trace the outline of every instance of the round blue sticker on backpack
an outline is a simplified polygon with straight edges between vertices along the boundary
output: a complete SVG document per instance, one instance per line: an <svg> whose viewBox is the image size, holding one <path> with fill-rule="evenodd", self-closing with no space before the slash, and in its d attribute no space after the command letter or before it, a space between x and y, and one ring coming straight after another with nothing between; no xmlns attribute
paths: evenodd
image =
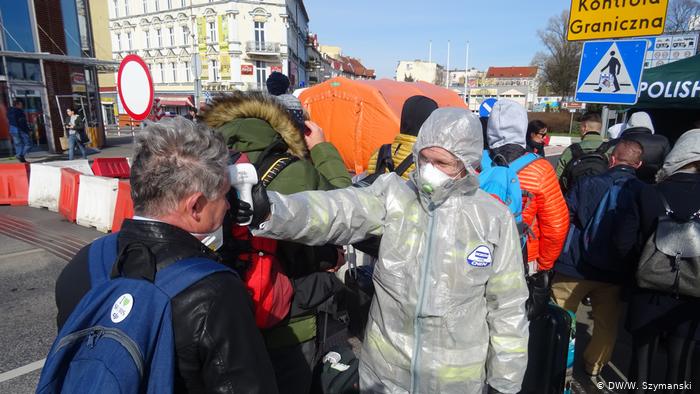
<svg viewBox="0 0 700 394"><path fill-rule="evenodd" d="M476 267L486 267L492 265L492 254L489 248L485 245L480 245L471 252L467 257L467 261L469 265Z"/></svg>

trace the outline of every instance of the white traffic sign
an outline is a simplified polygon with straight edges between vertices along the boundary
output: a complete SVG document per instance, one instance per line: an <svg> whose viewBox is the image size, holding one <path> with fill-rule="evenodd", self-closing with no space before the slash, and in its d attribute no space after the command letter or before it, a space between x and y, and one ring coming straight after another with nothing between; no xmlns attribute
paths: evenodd
<svg viewBox="0 0 700 394"><path fill-rule="evenodd" d="M647 44L647 40L604 41L596 41L584 43L576 88L575 101L580 102L610 104L636 104L639 85L641 80Z"/></svg>
<svg viewBox="0 0 700 394"><path fill-rule="evenodd" d="M124 58L119 67L117 81L117 85L120 101L128 114L135 120L144 120L150 113L153 105L154 93L152 79L147 65L139 56L131 54Z"/></svg>

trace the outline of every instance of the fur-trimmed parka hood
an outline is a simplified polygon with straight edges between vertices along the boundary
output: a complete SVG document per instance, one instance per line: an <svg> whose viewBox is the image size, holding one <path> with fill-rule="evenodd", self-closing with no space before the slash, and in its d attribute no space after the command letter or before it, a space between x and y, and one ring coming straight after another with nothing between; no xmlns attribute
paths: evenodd
<svg viewBox="0 0 700 394"><path fill-rule="evenodd" d="M295 125L286 108L273 97L260 92L237 92L216 96L202 113L202 117L208 126L215 129L224 135L227 145L241 152L260 151L277 139L283 140L288 147L288 151L293 155L300 158L308 158L308 150L301 131Z"/></svg>

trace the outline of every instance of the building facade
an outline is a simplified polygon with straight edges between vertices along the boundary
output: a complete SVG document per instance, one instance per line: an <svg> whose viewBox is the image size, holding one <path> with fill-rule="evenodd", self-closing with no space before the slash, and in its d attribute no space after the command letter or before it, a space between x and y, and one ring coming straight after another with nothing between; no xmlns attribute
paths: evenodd
<svg viewBox="0 0 700 394"><path fill-rule="evenodd" d="M61 152L60 137L64 136L64 126L65 108L73 106L85 120L89 132L99 139L104 136L102 128L97 71L98 67L113 67L113 62L101 62L95 58L89 8L86 0L16 0L12 1L0 1L0 99L0 105L10 105L15 100L22 100L30 126L33 145L51 152Z"/></svg>
<svg viewBox="0 0 700 394"><path fill-rule="evenodd" d="M507 98L519 103L531 111L537 102L537 95L539 86L537 78L538 68L531 66L525 67L490 67L482 77L473 82L470 80L469 99L469 107L473 110L478 109L482 101L488 98Z"/></svg>
<svg viewBox="0 0 700 394"><path fill-rule="evenodd" d="M308 16L302 0L263 0L259 1L209 0L109 0L109 28L111 36L113 60L121 61L127 54L135 53L142 57L150 67L156 94L167 111L184 113L187 107L193 104L191 96L195 91L195 80L200 79L204 98L220 91L264 89L266 79L271 72L278 71L288 75L294 88L306 83Z"/></svg>
<svg viewBox="0 0 700 394"><path fill-rule="evenodd" d="M399 61L396 71L396 80L406 82L423 81L441 86L445 86L445 81L446 75L444 67L434 62L427 62L420 60L413 61Z"/></svg>
<svg viewBox="0 0 700 394"><path fill-rule="evenodd" d="M318 83L323 82L329 79L340 76L352 79L361 79L368 80L376 78L375 71L364 66L361 60L350 56L343 56L341 47L336 46L318 45L318 38L314 35L310 40L310 50L314 57L318 56L318 60L311 63L312 69L317 66Z"/></svg>

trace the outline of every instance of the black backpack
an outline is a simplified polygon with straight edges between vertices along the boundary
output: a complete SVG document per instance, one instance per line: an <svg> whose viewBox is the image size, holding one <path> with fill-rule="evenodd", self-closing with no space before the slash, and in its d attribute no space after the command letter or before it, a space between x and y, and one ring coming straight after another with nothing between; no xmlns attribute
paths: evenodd
<svg viewBox="0 0 700 394"><path fill-rule="evenodd" d="M666 213L658 218L656 229L645 244L636 273L636 279L638 287L669 293L677 298L681 295L696 297L700 297L700 211L695 212L689 217L677 217L663 195L659 194Z"/></svg>
<svg viewBox="0 0 700 394"><path fill-rule="evenodd" d="M606 153L611 146L609 142L604 142L596 150L589 152L585 152L579 143L571 144L572 159L566 166L560 178L560 184L561 188L564 193L574 185L582 177L599 175L605 172L609 169L609 159Z"/></svg>
<svg viewBox="0 0 700 394"><path fill-rule="evenodd" d="M380 176L387 172L394 172L401 177L405 172L413 163L413 155L409 155L400 163L398 167L394 167L393 156L391 149L391 144L385 144L380 147L378 152L376 165L375 168L375 172L360 180L353 185L357 187L366 187L372 184Z"/></svg>

